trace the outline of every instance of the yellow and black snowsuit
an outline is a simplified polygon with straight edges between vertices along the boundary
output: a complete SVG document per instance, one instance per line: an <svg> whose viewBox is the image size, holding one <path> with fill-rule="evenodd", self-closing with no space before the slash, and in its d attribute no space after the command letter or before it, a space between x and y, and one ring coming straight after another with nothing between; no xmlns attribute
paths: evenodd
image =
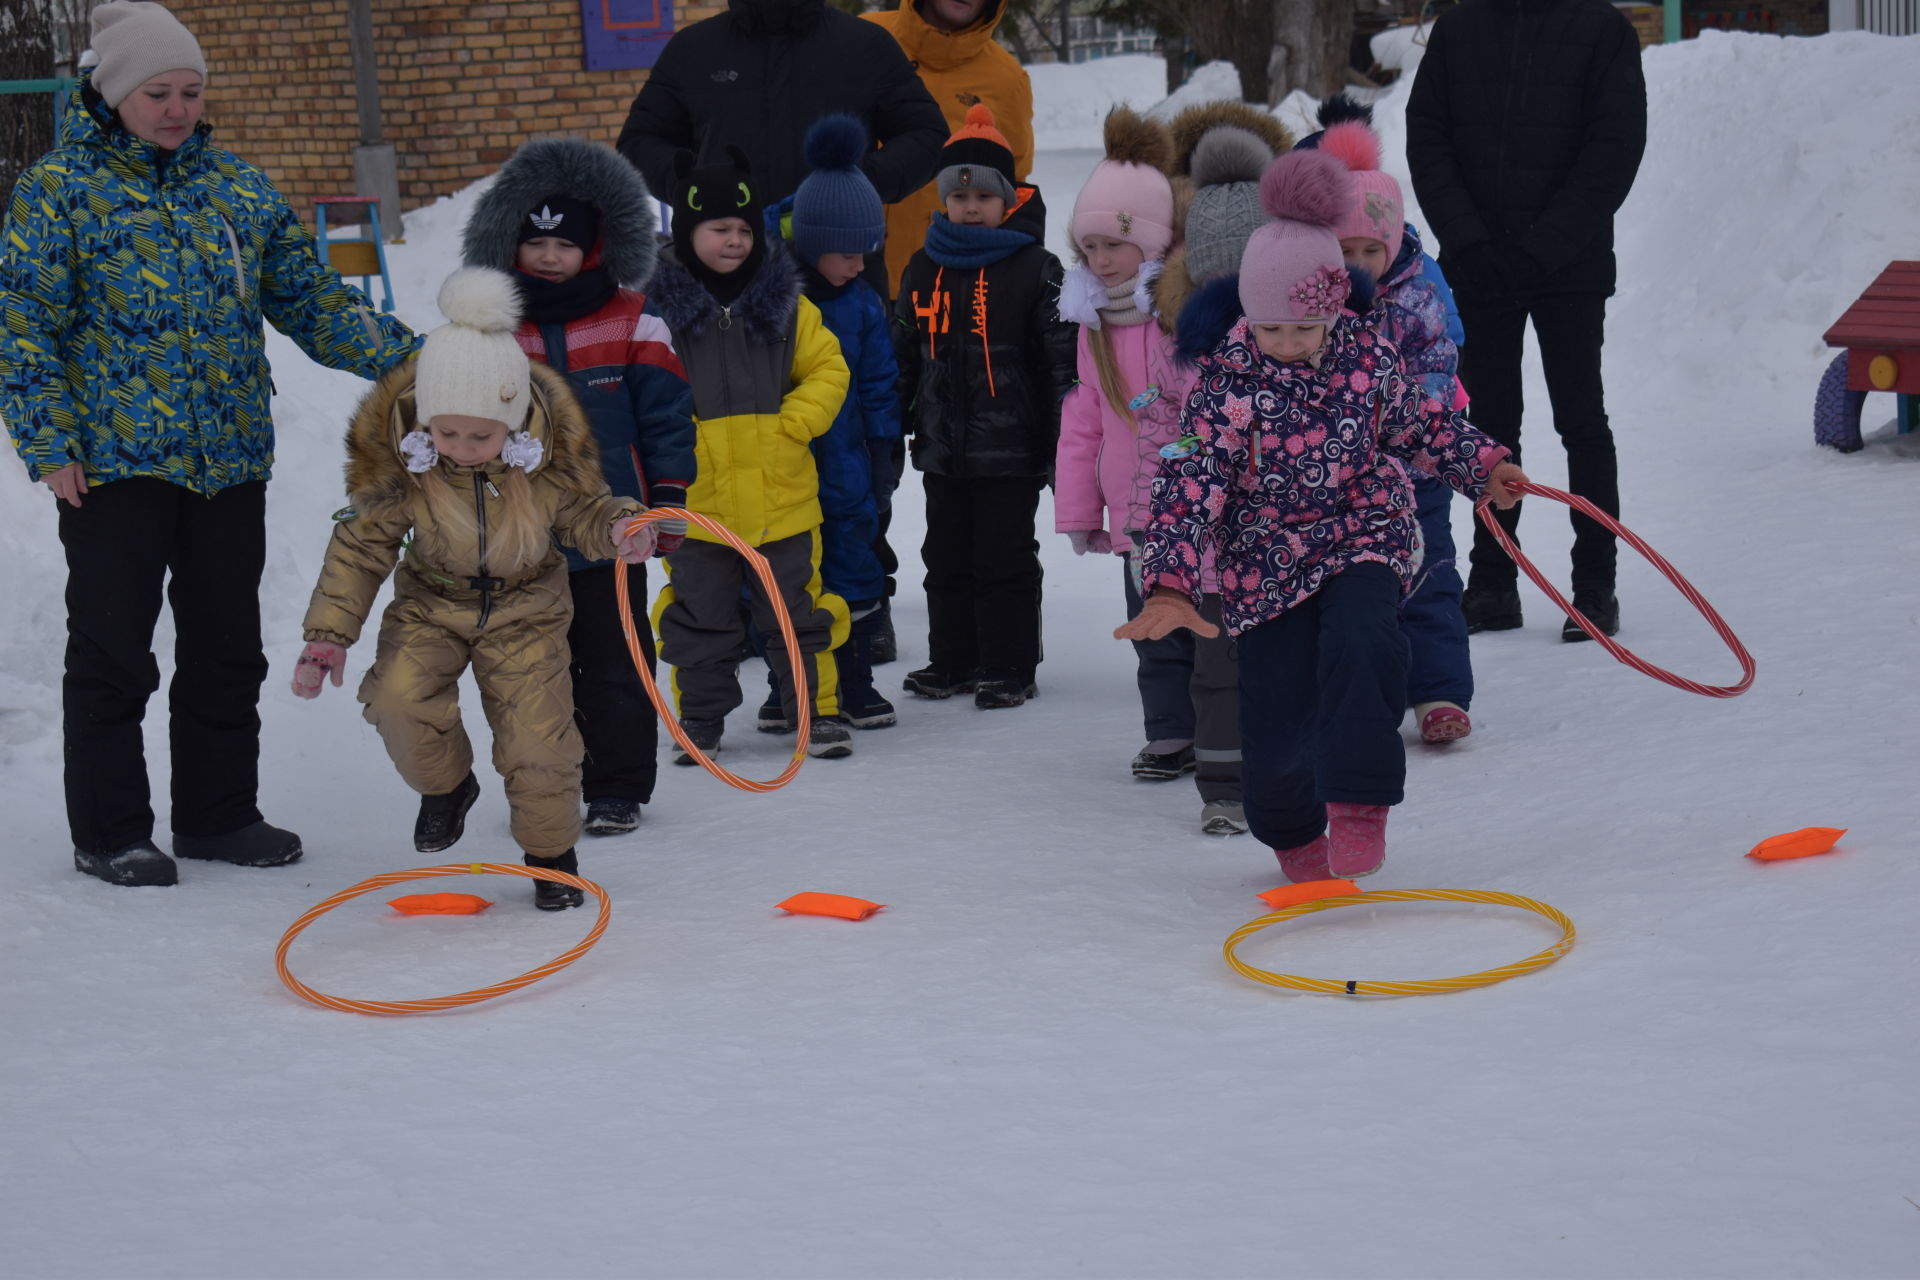
<svg viewBox="0 0 1920 1280"><path fill-rule="evenodd" d="M614 555L608 527L615 516L640 512L641 503L608 495L593 434L562 376L534 364L528 431L545 446L541 461L528 472L496 460L469 469L443 460L424 472L408 472L398 445L415 427L413 359L384 376L355 412L348 434L348 491L352 504L338 519L304 624L306 638L349 646L357 641L381 583L394 572L394 598L382 617L376 657L357 694L405 782L424 795L456 790L472 767L472 749L458 714L458 677L471 662L494 739L494 764L505 780L514 838L527 854L549 859L565 853L578 839L582 743L574 722L567 633L572 611L566 562L555 539L596 560Z"/></svg>

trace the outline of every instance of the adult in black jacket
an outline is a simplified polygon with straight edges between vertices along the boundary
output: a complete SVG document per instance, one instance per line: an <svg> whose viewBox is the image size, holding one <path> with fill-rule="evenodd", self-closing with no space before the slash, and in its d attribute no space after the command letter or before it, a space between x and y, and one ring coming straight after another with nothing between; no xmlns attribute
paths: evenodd
<svg viewBox="0 0 1920 1280"><path fill-rule="evenodd" d="M1453 287L1466 334L1459 366L1474 424L1511 448L1518 462L1522 404L1520 365L1525 326L1531 317L1540 347L1556 429L1568 451L1569 489L1613 515L1620 511L1614 445L1605 410L1600 360L1606 299L1614 290L1613 216L1630 191L1646 142L1646 98L1637 37L1632 27L1607 0L1468 0L1435 22L1407 107L1408 163L1421 207L1440 244L1442 268ZM1470 631L1511 629L1522 625L1514 565L1484 528L1476 528L1465 606ZM1575 606L1611 634L1618 626L1614 537L1591 519L1575 515L1572 579ZM1511 532L1521 511L1518 504L1498 516ZM1563 638L1587 638L1569 621Z"/></svg>
<svg viewBox="0 0 1920 1280"><path fill-rule="evenodd" d="M825 0L729 0L727 12L690 25L672 36L633 103L617 146L655 191L673 190L672 157L681 148L697 153L729 143L742 147L756 180L755 196L771 206L791 195L807 173L801 147L808 128L824 114L842 111L863 120L872 143L860 166L885 203L900 201L932 180L949 131L943 116L898 44L884 28L830 7ZM881 254L872 254L864 277L887 299L893 294Z"/></svg>

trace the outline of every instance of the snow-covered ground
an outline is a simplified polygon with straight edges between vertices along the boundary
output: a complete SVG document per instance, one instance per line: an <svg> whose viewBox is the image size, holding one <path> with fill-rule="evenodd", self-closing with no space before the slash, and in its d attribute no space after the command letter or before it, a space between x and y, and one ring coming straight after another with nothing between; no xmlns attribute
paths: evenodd
<svg viewBox="0 0 1920 1280"><path fill-rule="evenodd" d="M639 834L583 847L584 867L616 900L613 928L579 965L514 996L443 1016L375 1021L301 1004L274 977L273 945L306 906L368 875L430 862L408 846L414 804L345 690L305 705L283 688L339 486L340 426L360 387L273 338L280 444L265 595L274 675L263 704L266 811L306 837L305 862L269 872L188 863L176 890L118 890L72 872L59 791L60 554L45 494L0 466L0 806L9 832L0 872L1 1268L8 1276L1340 1277L1890 1277L1920 1274L1915 788L1920 461L1872 398L1868 449L1846 458L1813 447L1808 416L1826 327L1891 257L1920 257L1919 42L1852 34L1807 40L1721 35L1647 53L1653 138L1619 231L1622 269L1606 353L1628 520L1705 590L1759 659L1752 693L1714 702L1655 685L1590 646L1562 646L1548 602L1530 594L1526 630L1476 638L1476 735L1445 751L1415 748L1380 887L1496 888L1547 900L1578 922L1579 946L1541 974L1461 995L1373 1002L1285 994L1234 976L1218 949L1280 876L1252 838L1202 838L1191 788L1129 781L1140 732L1115 563L1076 559L1047 537L1047 658L1035 704L998 714L901 698L901 724L763 797L669 765ZM440 994L506 978L570 946L590 917L535 914L520 881L471 884L501 905L477 918L399 919L371 896L324 917L294 949L295 971L323 990L375 998ZM1539 919L1491 907L1345 909L1264 934L1242 951L1255 965L1327 977L1443 977L1518 959L1553 937ZM1036 70L1042 181L1060 229L1112 99L1153 106L1164 82L1150 59ZM1624 643L1690 675L1731 680L1735 665L1680 597L1637 562L1623 571ZM471 192L414 215L393 257L402 316L427 327ZM1813 823L1851 828L1835 855L1766 866L1740 856L1763 836ZM497 779L482 769L485 792L458 857L514 861ZM771 904L808 888L889 903L865 923L782 916ZM1526 520L1530 551L1562 577L1568 536L1559 511L1537 503ZM1528 467L1545 484L1565 482L1536 371ZM768 777L787 748L736 718L726 761ZM911 588L900 599L901 673L923 657L924 606ZM906 488L895 535L910 561L920 533L917 489ZM1403 87L1379 106L1390 157L1400 152Z"/></svg>

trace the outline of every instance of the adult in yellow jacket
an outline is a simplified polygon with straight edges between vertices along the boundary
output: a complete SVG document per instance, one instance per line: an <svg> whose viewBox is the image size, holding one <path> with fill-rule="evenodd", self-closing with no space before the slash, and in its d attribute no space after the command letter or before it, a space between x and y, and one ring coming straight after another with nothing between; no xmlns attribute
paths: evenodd
<svg viewBox="0 0 1920 1280"><path fill-rule="evenodd" d="M902 0L898 8L865 13L865 19L883 26L895 37L944 115L950 135L963 127L969 106L985 103L1013 153L1016 181L1027 180L1034 157L1033 102L1029 76L1010 52L994 41L993 35L1005 12L1005 0ZM931 216L944 209L934 182L888 208L886 254L889 298L896 289L909 260L923 245Z"/></svg>
<svg viewBox="0 0 1920 1280"><path fill-rule="evenodd" d="M723 158L700 166L684 151L676 158L671 249L662 253L647 304L664 321L689 379L697 428L695 484L688 490L687 507L718 520L756 548L771 565L803 655L804 685L797 685L770 600L758 579L734 551L697 526L667 560L669 582L654 606L662 661L672 666L681 728L703 752L717 751L726 715L743 701L736 667L751 642L740 605L745 589L753 624L765 637L786 723L795 720L800 696L812 698L810 754L830 758L851 755L851 732L840 714L835 664L827 655L848 633L846 602L824 590L820 574L822 513L811 441L830 430L851 382L838 342L801 291L797 268L783 247L762 234L745 155L730 145Z"/></svg>

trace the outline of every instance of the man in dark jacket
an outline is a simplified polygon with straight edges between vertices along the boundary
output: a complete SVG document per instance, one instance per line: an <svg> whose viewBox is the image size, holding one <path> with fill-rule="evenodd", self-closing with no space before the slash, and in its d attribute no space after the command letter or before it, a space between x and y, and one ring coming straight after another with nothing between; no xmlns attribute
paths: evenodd
<svg viewBox="0 0 1920 1280"><path fill-rule="evenodd" d="M932 180L949 131L944 118L897 42L885 29L832 8L823 0L729 0L727 12L693 24L672 36L633 103L617 145L657 192L672 190L674 152L735 144L747 154L757 198L774 205L793 193L806 174L801 144L813 121L832 111L854 115L866 125L871 144L860 166L885 203L900 201ZM885 299L892 296L882 254L873 254L865 277Z"/></svg>
<svg viewBox="0 0 1920 1280"><path fill-rule="evenodd" d="M1619 511L1615 449L1605 410L1600 360L1606 299L1614 290L1613 216L1631 188L1646 142L1646 98L1637 37L1632 27L1607 0L1468 0L1435 22L1407 107L1408 161L1420 205L1440 243L1442 268L1453 287L1466 334L1459 365L1474 424L1519 454L1522 399L1520 366L1525 326L1531 317L1542 356L1555 427L1568 452L1569 489L1612 515ZM1470 631L1513 629L1522 625L1515 566L1486 529L1477 527L1464 606ZM1575 515L1572 578L1575 606L1610 635L1618 628L1614 537L1595 521ZM1498 515L1510 533L1517 525L1519 505ZM1569 619L1562 638L1587 638Z"/></svg>

